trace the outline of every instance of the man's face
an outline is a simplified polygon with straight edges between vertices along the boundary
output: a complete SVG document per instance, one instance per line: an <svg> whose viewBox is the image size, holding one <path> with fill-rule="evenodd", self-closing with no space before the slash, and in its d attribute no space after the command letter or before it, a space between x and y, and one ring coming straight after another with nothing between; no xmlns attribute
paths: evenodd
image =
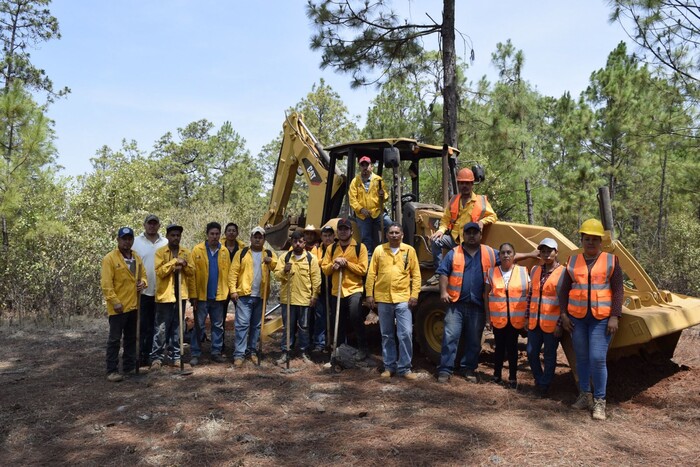
<svg viewBox="0 0 700 467"><path fill-rule="evenodd" d="M146 234L149 235L153 235L157 234L160 227L160 223L158 221L154 220L147 221L149 222L144 223L144 229Z"/></svg>
<svg viewBox="0 0 700 467"><path fill-rule="evenodd" d="M591 235L585 234L581 234L581 242L585 253L589 256L595 256L599 254L601 250L602 237Z"/></svg>
<svg viewBox="0 0 700 467"><path fill-rule="evenodd" d="M471 246L475 246L479 245L482 237L481 233L478 229L470 228L464 232L464 241L466 245Z"/></svg>
<svg viewBox="0 0 700 467"><path fill-rule="evenodd" d="M305 231L303 235L306 244L312 245L316 243L317 241L317 236L316 232L309 231Z"/></svg>
<svg viewBox="0 0 700 467"><path fill-rule="evenodd" d="M370 164L366 162L361 162L363 163L360 163L361 174L363 178L365 178L369 177L372 172L372 168L373 168L372 164Z"/></svg>
<svg viewBox="0 0 700 467"><path fill-rule="evenodd" d="M338 232L338 236L339 240L344 241L345 241L349 240L352 235L352 229L348 227L344 226L340 226L337 230Z"/></svg>
<svg viewBox="0 0 700 467"><path fill-rule="evenodd" d="M131 235L125 235L127 236L120 237L117 239L118 243L118 248L121 252L126 253L128 253L131 249L133 245L134 241L134 237Z"/></svg>
<svg viewBox="0 0 700 467"><path fill-rule="evenodd" d="M264 244L265 239L264 235L263 235L259 233L254 233L256 234L251 235L251 247L257 251L261 250Z"/></svg>
<svg viewBox="0 0 700 467"><path fill-rule="evenodd" d="M458 181L458 187L459 191L462 196L471 196L472 191L474 182Z"/></svg>
<svg viewBox="0 0 700 467"><path fill-rule="evenodd" d="M300 237L302 238L297 238L292 240L292 244L293 252L298 255L302 253L304 251L306 244L305 237Z"/></svg>
<svg viewBox="0 0 700 467"><path fill-rule="evenodd" d="M238 233L238 229L234 226L228 226L225 231L225 235L226 239L230 241L234 241L237 239Z"/></svg>
<svg viewBox="0 0 700 467"><path fill-rule="evenodd" d="M169 246L174 247L179 247L179 246L181 239L181 231L177 230L171 230L170 232L166 233L166 238L168 241Z"/></svg>
<svg viewBox="0 0 700 467"><path fill-rule="evenodd" d="M210 246L215 246L219 244L220 236L220 229L216 228L211 228L207 233L207 241Z"/></svg>
<svg viewBox="0 0 700 467"><path fill-rule="evenodd" d="M393 226L388 229L387 235L388 239L391 247L395 248L399 246L403 238L403 233L399 226Z"/></svg>
<svg viewBox="0 0 700 467"><path fill-rule="evenodd" d="M334 240L335 236L335 233L330 231L326 231L328 232L323 232L321 236L323 244L323 245L327 246L332 244Z"/></svg>
<svg viewBox="0 0 700 467"><path fill-rule="evenodd" d="M555 257L556 259L557 250L551 248L543 245L538 248L539 252L540 259L542 259L543 263L549 265L553 264Z"/></svg>

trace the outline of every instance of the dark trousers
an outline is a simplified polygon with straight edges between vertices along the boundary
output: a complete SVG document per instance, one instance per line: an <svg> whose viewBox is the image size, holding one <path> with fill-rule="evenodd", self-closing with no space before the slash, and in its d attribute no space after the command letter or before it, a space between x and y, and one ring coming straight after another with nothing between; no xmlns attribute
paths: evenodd
<svg viewBox="0 0 700 467"><path fill-rule="evenodd" d="M494 376L500 377L502 372L503 364L507 353L509 366L509 380L517 380L517 365L518 355L517 350L518 334L518 330L513 327L510 322L503 328L499 329L494 327L493 330L495 342L494 361Z"/></svg>
<svg viewBox="0 0 700 467"><path fill-rule="evenodd" d="M155 318L155 297L142 294L140 306L140 359L143 365L148 365L152 350Z"/></svg>
<svg viewBox="0 0 700 467"><path fill-rule="evenodd" d="M338 325L338 340L337 345L347 342L347 330L349 325L354 330L357 341L357 349L367 351L368 347L364 322L365 317L361 305L361 293L359 292L340 299L340 317ZM333 334L335 327L335 315L337 303L337 297L331 295L331 310L328 311L331 313L331 331Z"/></svg>
<svg viewBox="0 0 700 467"><path fill-rule="evenodd" d="M109 335L107 343L106 360L107 374L117 372L119 368L119 354L122 338L123 336L123 345L122 368L125 373L135 369L136 361L136 320L137 313L134 310L120 314L109 316Z"/></svg>

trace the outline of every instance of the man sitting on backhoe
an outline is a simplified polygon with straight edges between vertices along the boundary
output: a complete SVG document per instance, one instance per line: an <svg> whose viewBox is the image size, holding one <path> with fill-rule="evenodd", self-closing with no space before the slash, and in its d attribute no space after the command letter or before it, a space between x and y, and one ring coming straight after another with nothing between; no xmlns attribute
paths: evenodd
<svg viewBox="0 0 700 467"><path fill-rule="evenodd" d="M376 233L381 227L382 219L386 230L392 222L391 218L384 212L384 204L388 197L381 176L373 173L373 165L369 156L363 156L359 158L360 173L351 182L348 191L350 206L354 210L361 237L361 241L367 249L370 259L375 246L374 240ZM381 232L381 237L386 232Z"/></svg>
<svg viewBox="0 0 700 467"><path fill-rule="evenodd" d="M452 249L460 244L460 236L464 225L470 222L476 222L482 231L485 225L497 222L497 216L485 195L477 195L473 193L474 175L470 168L462 168L457 175L459 194L452 197L442 216L438 230L431 237L435 271L443 258L442 249ZM435 285L439 283L439 275L436 274L428 280L428 284Z"/></svg>

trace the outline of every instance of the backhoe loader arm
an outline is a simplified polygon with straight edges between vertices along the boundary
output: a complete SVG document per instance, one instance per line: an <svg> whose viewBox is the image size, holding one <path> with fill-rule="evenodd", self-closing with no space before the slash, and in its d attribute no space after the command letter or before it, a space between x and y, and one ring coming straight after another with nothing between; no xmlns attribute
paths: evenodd
<svg viewBox="0 0 700 467"><path fill-rule="evenodd" d="M326 202L325 193L328 177L329 158L321 145L305 125L301 114L293 113L286 117L283 127L283 138L275 173L269 207L259 223L267 229L285 222L287 205L297 176L303 173L308 186L308 203L306 213L306 222L320 228L324 206ZM336 167L331 194L334 196L342 186L344 182L344 176Z"/></svg>

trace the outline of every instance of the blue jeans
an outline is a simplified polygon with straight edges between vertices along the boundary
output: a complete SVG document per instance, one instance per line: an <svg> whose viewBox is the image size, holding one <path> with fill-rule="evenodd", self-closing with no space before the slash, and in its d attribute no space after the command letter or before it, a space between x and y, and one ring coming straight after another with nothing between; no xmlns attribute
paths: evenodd
<svg viewBox="0 0 700 467"><path fill-rule="evenodd" d="M156 308L152 351L150 357L152 361L156 360L163 361L168 347L172 352L172 361L180 359L179 322L177 302L171 303L156 303ZM183 316L186 306L186 301L182 299L182 304Z"/></svg>
<svg viewBox="0 0 700 467"><path fill-rule="evenodd" d="M475 371L478 366L478 360L481 349L481 340L485 322L485 315L483 306L470 303L462 303L458 302L449 304L444 321L444 330L440 364L438 368L438 373L453 374L454 367L460 335L464 339L463 354L460 364L460 369L468 371Z"/></svg>
<svg viewBox="0 0 700 467"><path fill-rule="evenodd" d="M326 337L327 318L326 299L325 292L322 287L322 291L318 299L314 311L314 323L312 341L313 347L321 349L326 346L327 336Z"/></svg>
<svg viewBox="0 0 700 467"><path fill-rule="evenodd" d="M407 302L396 303L398 304L382 303L378 303L379 321L382 339L382 354L385 370L402 375L411 372L412 350L412 315ZM398 338L398 357L396 342Z"/></svg>
<svg viewBox="0 0 700 467"><path fill-rule="evenodd" d="M234 358L241 359L248 355L256 352L257 345L260 334L260 325L262 317L262 298L248 295L239 297L236 307L236 311L234 325Z"/></svg>
<svg viewBox="0 0 700 467"><path fill-rule="evenodd" d="M211 355L221 355L222 351L224 335L223 326L224 306L228 301L207 300L198 302L198 308L196 313L200 332L199 338L197 338L196 331L192 333L191 344L191 355L198 358L201 354L200 344L205 334L205 322L208 315L210 318L212 341L211 348Z"/></svg>
<svg viewBox="0 0 700 467"><path fill-rule="evenodd" d="M535 381L538 386L549 387L553 379L555 373L557 358L557 349L559 345L559 339L552 333L544 333L540 327L536 327L535 330L528 330L527 353L530 367ZM543 357L544 369L540 360L540 355L544 346Z"/></svg>
<svg viewBox="0 0 700 467"><path fill-rule="evenodd" d="M288 346L286 341L287 331L287 304L281 304L281 311L284 327L281 342L281 348L283 352L287 352L294 347L296 340L296 332L298 329L299 335L299 351L306 352L309 347L309 318L310 308L306 306L292 305L290 308L290 345Z"/></svg>
<svg viewBox="0 0 700 467"><path fill-rule="evenodd" d="M381 229L381 215L384 219L384 229L385 233L393 222L387 213L382 213L376 218L367 217L366 219L355 218L360 231L361 241L366 247L368 251L368 259L371 259L374 249L378 243L374 243L377 236L377 232Z"/></svg>
<svg viewBox="0 0 700 467"><path fill-rule="evenodd" d="M443 248L448 249L454 249L457 245L449 232L443 235L443 236L436 240L432 241L431 246L431 250L433 255L433 259L434 267L436 271L440 263L443 258L443 254L442 252Z"/></svg>
<svg viewBox="0 0 700 467"><path fill-rule="evenodd" d="M606 333L608 318L597 320L590 311L582 320L569 315L571 321L574 327L572 335L572 341L576 359L576 366L580 392L591 392L591 379L593 385L594 399L605 399L607 380L607 366L606 361L609 344L612 336Z"/></svg>
<svg viewBox="0 0 700 467"><path fill-rule="evenodd" d="M118 371L119 355L120 346L123 338L122 370L127 373L136 368L137 361L136 350L136 323L137 315L136 310L109 316L109 335L107 345L106 358L107 374L116 372Z"/></svg>

